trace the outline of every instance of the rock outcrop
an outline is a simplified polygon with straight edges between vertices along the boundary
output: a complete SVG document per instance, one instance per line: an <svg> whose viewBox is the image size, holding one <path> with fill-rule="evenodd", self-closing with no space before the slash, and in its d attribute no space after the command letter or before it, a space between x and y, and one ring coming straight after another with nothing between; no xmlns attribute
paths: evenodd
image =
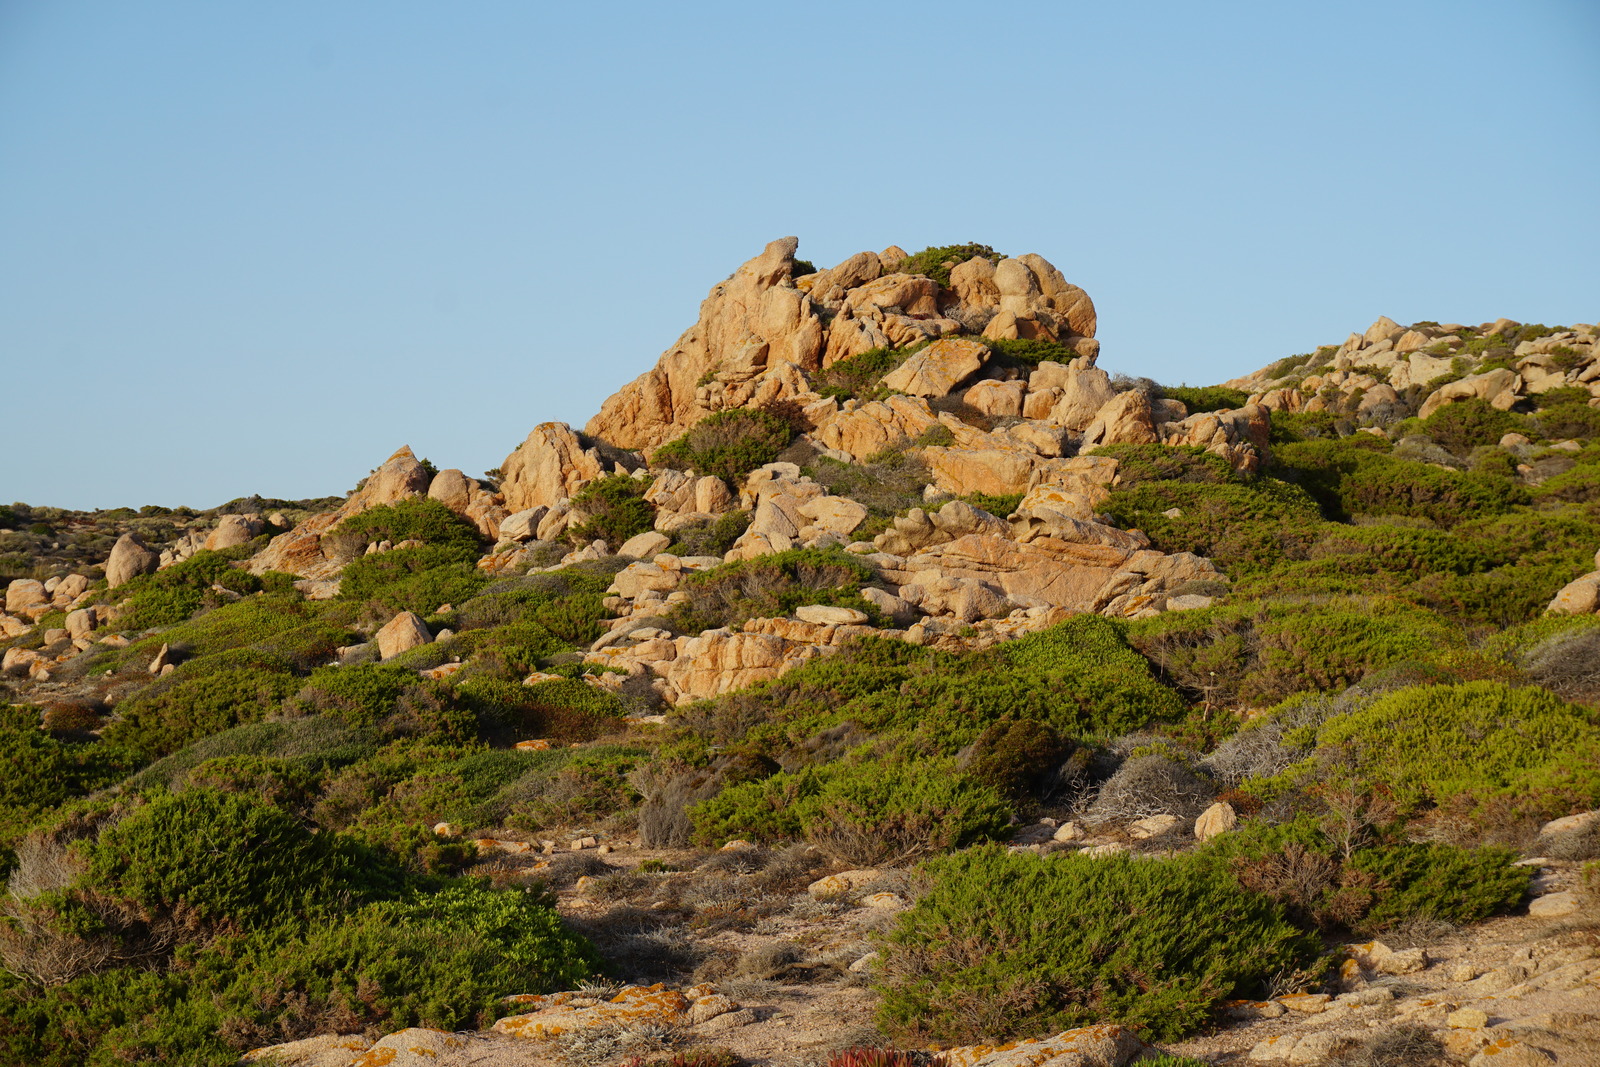
<svg viewBox="0 0 1600 1067"><path fill-rule="evenodd" d="M424 495L432 477L408 446L403 446L372 472L359 488L338 509L312 516L292 529L273 538L264 549L249 561L248 568L255 574L276 571L292 574L305 579L322 580L334 578L347 560L325 549L323 538L342 522L372 507Z"/></svg>
<svg viewBox="0 0 1600 1067"><path fill-rule="evenodd" d="M824 399L812 390L808 375L870 349L901 347L952 336L974 326L991 338L1027 338L1063 342L1091 361L1098 349L1092 300L1041 257L1029 255L994 263L980 256L954 269L949 289L925 276L892 271L879 253L862 252L829 269L795 278L796 237L777 240L709 293L694 324L652 369L609 398L584 432L622 448L649 450L680 434L709 413L735 407L765 407L781 401L808 410ZM972 339L951 339L949 346L935 344L894 373L889 387L918 396L944 396L981 370L988 350ZM896 249L887 262L896 266L905 258Z"/></svg>

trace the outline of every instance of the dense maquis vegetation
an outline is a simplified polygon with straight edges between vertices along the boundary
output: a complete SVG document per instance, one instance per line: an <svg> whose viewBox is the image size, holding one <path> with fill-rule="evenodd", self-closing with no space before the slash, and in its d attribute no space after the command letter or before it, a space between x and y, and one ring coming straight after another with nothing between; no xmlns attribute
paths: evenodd
<svg viewBox="0 0 1600 1067"><path fill-rule="evenodd" d="M1554 592L1591 567L1600 539L1600 413L1556 389L1522 411L1466 400L1372 436L1337 414L1273 415L1273 461L1249 476L1200 448L1110 445L1122 478L1102 510L1164 550L1209 556L1230 581L1203 583L1212 606L1129 621L1082 615L1021 639L958 653L870 635L763 684L675 709L660 728L638 717L668 711L638 678L601 686L583 654L604 632L615 558L495 578L476 565L486 546L472 525L428 498L368 509L326 540L348 559L337 599L305 600L289 576L234 567L257 546L204 553L104 594L129 645L92 644L57 672L52 687L0 711L0 856L10 880L0 937L0 1060L40 1064L233 1063L242 1048L319 1033L482 1025L509 1009L499 997L568 987L590 976L685 977L705 961L591 929L604 953L558 917L546 885L564 874L476 853L475 833L601 830L665 849L713 848L738 837L778 854L800 841L837 867L916 866L920 898L880 944L881 1025L900 1038L946 1042L1027 1035L1086 1022L1123 1021L1163 1039L1194 1031L1231 997L1260 994L1283 973L1314 972L1329 938L1378 935L1419 919L1465 924L1517 905L1529 873L1510 864L1544 820L1600 805L1600 626L1593 617L1541 618ZM879 580L866 556L811 547L703 570L653 624L680 635L829 604L890 622L860 591ZM1244 816L1239 830L1175 857L1113 859L1007 852L1019 821L1196 813L1221 798ZM795 427L767 412L725 412L657 451L656 462L735 480L789 448ZM869 534L919 502L926 473L911 442L857 465L811 456L816 481L869 507ZM574 540L617 543L653 525L643 476L598 478L577 497ZM870 399L906 350L879 350L832 365L822 392ZM663 870L632 871L683 924L753 923L758 907L682 904ZM381 662L364 636L403 610L446 638ZM672 534L679 555L723 554L750 519L739 511ZM1238 405L1233 390L1168 388L1194 411ZM1038 341L996 345L1020 365L1061 355ZM951 249L933 249L907 266L947 283ZM163 645L175 669L155 678L145 668ZM39 647L52 618L6 646ZM1498 444L1513 431L1530 439L1526 455ZM1003 516L1016 499L973 500Z"/></svg>

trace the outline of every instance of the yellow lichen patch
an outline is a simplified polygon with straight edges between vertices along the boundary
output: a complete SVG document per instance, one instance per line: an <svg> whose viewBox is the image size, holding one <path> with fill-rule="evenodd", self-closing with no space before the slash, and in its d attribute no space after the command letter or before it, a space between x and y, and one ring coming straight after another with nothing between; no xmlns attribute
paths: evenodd
<svg viewBox="0 0 1600 1067"><path fill-rule="evenodd" d="M946 1050L942 1054L948 1067L974 1067L981 1062L984 1067L1051 1067L1056 1064L1084 1062L1121 1062L1146 1047L1131 1031L1119 1025L1105 1024L1065 1031L1053 1037L1028 1040L1000 1045L981 1045Z"/></svg>
<svg viewBox="0 0 1600 1067"><path fill-rule="evenodd" d="M392 1048L379 1048L364 1053L352 1061L351 1067L386 1067L393 1062L396 1055L396 1050Z"/></svg>
<svg viewBox="0 0 1600 1067"><path fill-rule="evenodd" d="M678 1022L689 1008L690 998L659 983L648 987L628 987L606 1002L583 994L570 992L541 996L519 996L507 998L510 1002L534 1006L535 1010L499 1020L494 1027L495 1032L526 1038L545 1038L608 1024L651 1022L669 1024ZM697 987L690 992L702 995L710 992L709 987Z"/></svg>

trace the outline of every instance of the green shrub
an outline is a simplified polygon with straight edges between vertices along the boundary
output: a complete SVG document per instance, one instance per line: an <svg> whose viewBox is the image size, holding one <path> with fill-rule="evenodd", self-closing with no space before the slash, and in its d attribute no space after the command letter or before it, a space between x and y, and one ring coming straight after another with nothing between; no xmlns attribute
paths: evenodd
<svg viewBox="0 0 1600 1067"><path fill-rule="evenodd" d="M928 754L952 756L975 741L988 725L1003 719L1037 721L1069 738L1087 735L1115 736L1156 722L1182 720L1187 706L1176 693L1153 679L1147 663L1124 643L1116 622L1084 614L1042 633L983 651L957 656L888 639L858 637L837 653L797 668L781 679L680 710L683 723L710 744L738 747L741 752L797 770L827 764L871 738L911 740Z"/></svg>
<svg viewBox="0 0 1600 1067"><path fill-rule="evenodd" d="M531 685L476 676L463 682L459 690L461 698L477 711L482 720L511 732L517 739L542 738L568 743L591 740L616 727L624 712L622 702L613 694L581 680L567 679L547 681Z"/></svg>
<svg viewBox="0 0 1600 1067"><path fill-rule="evenodd" d="M897 273L920 274L931 278L944 288L949 286L951 269L976 256L982 256L996 262L1005 257L988 245L973 243L945 246L930 246L908 257L894 268Z"/></svg>
<svg viewBox="0 0 1600 1067"><path fill-rule="evenodd" d="M1055 342L1026 339L994 339L984 338L982 342L998 357L996 362L1001 365L1009 364L1024 367L1037 366L1040 362L1049 361L1067 364L1077 359L1077 353L1069 347Z"/></svg>
<svg viewBox="0 0 1600 1067"><path fill-rule="evenodd" d="M1210 484L1174 481L1156 481L1115 488L1102 507L1119 527L1142 529L1159 549L1168 552L1185 551L1207 556L1231 576L1239 577L1266 569L1285 558L1301 557L1315 536L1320 516L1315 502L1299 487L1269 478L1261 478L1250 484ZM1178 508L1177 515L1165 514Z"/></svg>
<svg viewBox="0 0 1600 1067"><path fill-rule="evenodd" d="M1158 1038L1173 1039L1201 1027L1222 1001L1251 991L1274 975L1314 958L1318 942L1294 928L1272 901L1241 890L1229 875L1192 858L1164 860L1121 857L1042 856L989 847L931 861L924 867L932 888L901 920L882 948L880 1019L893 1033L954 1043L1048 1033L1090 1024L1122 1022ZM1062 936L1061 922L1071 923L1071 936Z"/></svg>
<svg viewBox="0 0 1600 1067"><path fill-rule="evenodd" d="M830 494L849 497L868 508L868 519L850 535L857 539L869 539L889 527L892 518L924 503L923 492L932 475L917 454L891 448L862 461L848 463L821 456L805 469L813 479L828 488Z"/></svg>
<svg viewBox="0 0 1600 1067"><path fill-rule="evenodd" d="M1049 778L1072 748L1048 725L1032 720L1000 720L992 724L980 734L965 757L964 768L975 780L988 783L1003 796L1014 802L1022 802L1036 795L1049 784Z"/></svg>
<svg viewBox="0 0 1600 1067"><path fill-rule="evenodd" d="M1481 398L1472 397L1443 406L1422 422L1423 431L1442 447L1461 456L1476 446L1496 445L1504 434L1521 429L1521 420L1507 411L1498 410Z"/></svg>
<svg viewBox="0 0 1600 1067"><path fill-rule="evenodd" d="M1129 643L1156 664L1163 676L1197 696L1224 703L1273 704L1296 692L1341 688L1359 681L1370 672L1405 663L1428 662L1464 645L1464 634L1434 613L1387 598L1347 597L1319 603L1267 603L1224 605L1192 611L1170 613L1126 624Z"/></svg>
<svg viewBox="0 0 1600 1067"><path fill-rule="evenodd" d="M600 538L614 548L636 535L653 529L656 508L644 498L649 482L622 473L596 479L583 487L572 499L573 512L583 520L569 531L568 536L576 542L587 543Z"/></svg>
<svg viewBox="0 0 1600 1067"><path fill-rule="evenodd" d="M1540 434L1549 440L1574 439L1589 439L1600 437L1600 409L1589 407L1586 401L1554 404L1540 410L1534 418Z"/></svg>
<svg viewBox="0 0 1600 1067"><path fill-rule="evenodd" d="M953 759L873 759L738 784L689 809L697 840L711 845L738 836L772 841L803 836L835 860L853 866L890 865L1003 835L1008 825L1012 809L994 788L958 770Z"/></svg>
<svg viewBox="0 0 1600 1067"><path fill-rule="evenodd" d="M1440 844L1403 844L1357 852L1348 866L1356 879L1371 882L1376 901L1362 921L1367 928L1382 929L1423 917L1463 926L1515 907L1526 893L1533 870L1512 865L1517 855L1510 849L1466 849Z"/></svg>
<svg viewBox="0 0 1600 1067"><path fill-rule="evenodd" d="M1254 821L1203 846L1201 860L1225 866L1248 891L1261 893L1283 905L1294 920L1336 936L1375 934L1422 918L1465 925L1516 906L1532 878L1530 868L1514 866L1515 853L1505 848L1470 849L1441 844L1422 844L1375 840L1372 828L1349 823L1346 808L1330 809L1320 822L1306 815L1276 827Z"/></svg>
<svg viewBox="0 0 1600 1067"><path fill-rule="evenodd" d="M695 841L705 845L715 845L736 838L764 841L794 840L802 836L808 818L814 814L820 792L833 773L807 768L795 773L781 773L762 779L734 783L708 799L693 804L688 811Z"/></svg>
<svg viewBox="0 0 1600 1067"><path fill-rule="evenodd" d="M1009 804L990 785L957 770L954 760L915 759L907 762L871 761L848 769L828 782L816 797L814 812L808 814L803 829L807 839L837 861L857 867L899 864L918 857L942 853L980 841L997 839L1006 833L1012 812Z"/></svg>
<svg viewBox="0 0 1600 1067"><path fill-rule="evenodd" d="M326 606L301 601L299 595L281 596L272 595L252 596L214 609L196 618L129 645L118 658L119 665L146 665L163 643L190 660L179 666L189 676L206 669L197 661L221 652L249 648L275 658L275 665L281 669L306 670L326 662L336 648L353 640L350 630L323 617Z"/></svg>
<svg viewBox="0 0 1600 1067"><path fill-rule="evenodd" d="M437 500L425 497L416 497L370 508L341 523L325 537L339 545L351 557L363 551L369 544L386 541L396 544L406 540L419 540L432 547L445 550L449 557L458 561L469 561L477 558L484 546L482 537L472 523Z"/></svg>
<svg viewBox="0 0 1600 1067"><path fill-rule="evenodd" d="M653 453L650 460L654 465L695 471L703 475L712 475L731 482L768 463L772 463L797 434L794 427L782 417L769 411L735 408L714 413L701 420L685 434L662 446Z"/></svg>
<svg viewBox="0 0 1600 1067"><path fill-rule="evenodd" d="M1025 495L1020 493L1000 495L995 495L979 492L975 492L960 498L973 507L1003 519L1016 511Z"/></svg>
<svg viewBox="0 0 1600 1067"><path fill-rule="evenodd" d="M299 691L297 701L310 710L334 715L352 726L374 726L396 710L401 695L419 682L416 672L404 667L380 664L327 667L314 673Z"/></svg>
<svg viewBox="0 0 1600 1067"><path fill-rule="evenodd" d="M508 990L532 993L571 987L596 973L601 961L588 943L563 926L548 895L521 891L493 891L467 881L401 900L374 903L336 921L316 921L301 929L272 928L224 939L203 950L179 948L179 966L155 971L126 967L47 988L16 986L0 990L0 1054L9 1062L55 1067L107 1067L119 1063L232 1064L245 1049L327 1032L376 1034L413 1025L452 1031L487 1026L497 1017L517 1009L502 1000Z"/></svg>
<svg viewBox="0 0 1600 1067"><path fill-rule="evenodd" d="M1118 485L1126 487L1148 482L1177 482L1211 484L1241 483L1246 481L1225 458L1197 446L1175 447L1157 444L1114 444L1097 448L1096 454L1111 457L1118 461Z"/></svg>
<svg viewBox="0 0 1600 1067"><path fill-rule="evenodd" d="M1245 392L1220 386L1194 387L1183 385L1178 387L1164 386L1160 389L1163 397L1183 402L1190 414L1242 408L1248 403L1249 397Z"/></svg>
<svg viewBox="0 0 1600 1067"><path fill-rule="evenodd" d="M749 560L738 561L693 574L685 584L693 599L675 605L666 616L675 631L689 633L740 623L752 618L785 616L801 606L819 604L853 607L866 613L870 619L880 619L878 609L860 596L860 587L877 579L874 570L857 557L836 548L820 549L793 549Z"/></svg>
<svg viewBox="0 0 1600 1067"><path fill-rule="evenodd" d="M837 361L813 375L813 386L822 397L833 397L841 401L857 398L865 400L881 400L890 392L880 384L883 377L900 366L914 352L924 345L914 345L902 348L875 348Z"/></svg>
<svg viewBox="0 0 1600 1067"><path fill-rule="evenodd" d="M107 784L126 773L129 761L107 745L68 744L41 730L38 712L29 706L0 703L0 846L10 844L31 821L76 795Z"/></svg>
<svg viewBox="0 0 1600 1067"><path fill-rule="evenodd" d="M348 564L341 574L340 598L347 601L370 602L379 608L381 614L391 616L402 611L411 611L421 615L432 615L440 605L460 603L473 597L490 581L471 561L460 560L452 547L424 545L363 556Z"/></svg>
<svg viewBox="0 0 1600 1067"><path fill-rule="evenodd" d="M1384 788L1402 814L1416 815L1446 803L1505 801L1522 810L1551 817L1600 804L1600 730L1591 711L1536 687L1516 689L1499 682L1478 681L1457 685L1420 686L1396 690L1355 711L1330 718L1314 731L1314 754L1276 778L1253 784L1250 789L1267 795L1337 774Z"/></svg>
<svg viewBox="0 0 1600 1067"><path fill-rule="evenodd" d="M270 1018L261 1005L305 1003L312 1016L347 1018L357 1028L424 1026L450 1031L486 1025L517 1008L502 1001L508 990L530 993L570 988L596 973L601 961L587 942L563 926L548 895L519 891L494 891L472 883L458 883L441 891L404 900L372 904L342 923L313 926L305 935L278 948L245 943L217 950L216 970L234 974L219 996L227 1015L256 1023L250 1044L290 1036Z"/></svg>
<svg viewBox="0 0 1600 1067"><path fill-rule="evenodd" d="M1149 665L1127 642L1119 625L1097 615L1076 615L1050 629L995 647L989 655L981 654L971 658L968 673L972 681L1014 680L1016 689L1027 693L1020 716L1048 723L1064 734L1113 736L1146 726L1152 722L1181 718L1187 707L1174 691L1161 684L1152 674Z"/></svg>
<svg viewBox="0 0 1600 1067"><path fill-rule="evenodd" d="M734 510L698 525L680 527L672 532L672 542L665 551L678 556L724 556L749 527L753 515L747 510Z"/></svg>
<svg viewBox="0 0 1600 1067"><path fill-rule="evenodd" d="M253 723L214 734L148 766L127 780L128 789L142 792L158 788L175 790L195 768L209 761L251 758L272 761L312 773L342 766L370 757L377 749L374 731L358 729L330 715L303 719Z"/></svg>
<svg viewBox="0 0 1600 1067"><path fill-rule="evenodd" d="M1384 457L1356 468L1339 486L1341 506L1350 514L1423 517L1447 528L1464 519L1499 514L1529 502L1528 492L1516 483L1491 475L1443 470L1430 464Z"/></svg>
<svg viewBox="0 0 1600 1067"><path fill-rule="evenodd" d="M1600 465L1590 464L1576 467L1546 480L1532 490L1534 499L1539 502L1563 502L1589 504L1600 502Z"/></svg>
<svg viewBox="0 0 1600 1067"><path fill-rule="evenodd" d="M342 907L349 897L373 892L382 886L382 872L368 870L366 860L332 835L312 834L299 819L254 796L192 787L177 794L155 793L121 820L104 829L87 851L86 884L101 892L133 902L150 915L167 916L214 930L228 927L257 928Z"/></svg>
<svg viewBox="0 0 1600 1067"><path fill-rule="evenodd" d="M262 579L234 566L236 553L202 550L182 562L150 574L134 577L118 589L117 596L129 599L127 605L117 622L120 629L139 630L182 623L203 607L215 607L228 601L212 590L213 584L242 595L260 592L265 586Z"/></svg>
<svg viewBox="0 0 1600 1067"><path fill-rule="evenodd" d="M178 679L174 673L174 685L158 682L117 706L117 719L105 731L106 740L135 749L149 759L170 754L205 736L244 723L259 721L299 689L299 680L287 673L244 666Z"/></svg>

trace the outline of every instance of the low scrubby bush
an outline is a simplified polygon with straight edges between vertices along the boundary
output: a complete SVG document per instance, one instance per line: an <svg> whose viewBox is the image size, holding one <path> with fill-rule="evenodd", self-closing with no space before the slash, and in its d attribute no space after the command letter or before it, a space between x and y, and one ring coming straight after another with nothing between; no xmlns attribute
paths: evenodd
<svg viewBox="0 0 1600 1067"><path fill-rule="evenodd" d="M300 688L300 680L285 672L241 665L232 669L215 670L183 678L174 677L171 684L156 683L116 706L117 719L105 731L106 740L132 748L151 760L171 753L201 738L237 725L261 720Z"/></svg>
<svg viewBox="0 0 1600 1067"><path fill-rule="evenodd" d="M395 544L409 540L419 540L428 545L445 550L449 556L459 560L475 559L484 547L482 536L471 522L438 501L427 497L416 497L370 508L344 521L324 537L324 547L347 559L353 559L370 544L385 541Z"/></svg>
<svg viewBox="0 0 1600 1067"><path fill-rule="evenodd" d="M1129 643L1158 667L1161 675L1198 697L1214 702L1271 704L1301 691L1344 688L1374 671L1409 662L1431 662L1466 643L1461 631L1431 612L1388 598L1328 598L1326 602L1232 604L1159 616L1126 624Z"/></svg>
<svg viewBox="0 0 1600 1067"><path fill-rule="evenodd" d="M1313 754L1275 777L1246 784L1246 789L1266 797L1301 788L1312 782L1346 779L1384 790L1402 815L1420 816L1445 803L1481 807L1495 801L1548 819L1600 804L1600 730L1591 711L1536 687L1513 688L1501 682L1401 688L1344 714L1335 715L1307 731Z"/></svg>
<svg viewBox="0 0 1600 1067"><path fill-rule="evenodd" d="M657 466L693 470L703 475L712 475L731 482L764 465L773 462L797 434L788 420L773 412L743 408L732 408L712 414L701 420L685 434L662 446L651 455L651 463Z"/></svg>
<svg viewBox="0 0 1600 1067"><path fill-rule="evenodd" d="M441 605L460 603L477 594L490 580L469 560L460 560L452 548L426 545L363 556L348 564L341 573L340 599L370 603L374 609L373 618L386 621L396 613L410 611L424 616L433 614Z"/></svg>
<svg viewBox="0 0 1600 1067"><path fill-rule="evenodd" d="M904 259L894 268L897 273L920 274L932 279L944 288L950 285L950 273L953 268L978 255L996 262L1005 257L990 246L976 243L966 243L947 246L930 246Z"/></svg>
<svg viewBox="0 0 1600 1067"><path fill-rule="evenodd" d="M1193 387L1182 385L1177 387L1161 386L1162 397L1183 402L1190 414L1242 408L1248 403L1249 397L1244 391L1219 386Z"/></svg>
<svg viewBox="0 0 1600 1067"><path fill-rule="evenodd" d="M808 770L735 785L689 809L697 840L711 845L738 836L770 841L805 837L838 862L853 866L890 865L1002 835L1009 822L1011 807L990 785L960 771L949 758L869 761L833 764L816 773Z"/></svg>
<svg viewBox="0 0 1600 1067"><path fill-rule="evenodd" d="M598 538L614 548L636 535L653 529L656 508L644 498L650 482L619 473L591 481L572 498L572 509L578 522L568 530L570 540L586 544Z"/></svg>
<svg viewBox="0 0 1600 1067"><path fill-rule="evenodd" d="M1481 398L1472 397L1443 406L1422 422L1422 430L1438 444L1456 455L1464 455L1474 447L1497 444L1503 435L1522 428L1521 420L1509 412L1497 409Z"/></svg>
<svg viewBox="0 0 1600 1067"><path fill-rule="evenodd" d="M672 542L665 551L678 556L724 556L749 527L752 516L749 510L736 510L725 513L703 523L676 528L672 533Z"/></svg>
<svg viewBox="0 0 1600 1067"><path fill-rule="evenodd" d="M752 618L785 616L804 605L822 604L857 608L873 619L880 617L876 608L860 596L860 587L877 579L874 570L857 556L835 549L794 549L749 560L737 561L691 575L685 586L692 598L674 606L666 616L675 631L686 633L733 625Z"/></svg>
<svg viewBox="0 0 1600 1067"><path fill-rule="evenodd" d="M194 786L176 794L155 793L120 820L103 829L87 853L86 884L101 893L125 899L139 906L146 915L170 917L211 931L260 928L290 918L325 913L345 906L351 897L383 891L383 870L332 835L312 834L302 821L255 796Z"/></svg>
<svg viewBox="0 0 1600 1067"><path fill-rule="evenodd" d="M238 552L201 550L185 560L170 567L130 579L115 594L128 600L117 621L118 628L132 631L177 624L185 621L202 608L226 604L229 599L211 588L216 585L232 594L247 595L270 588L275 592L293 594L292 585L287 588L282 575L258 577L234 565Z"/></svg>
<svg viewBox="0 0 1600 1067"><path fill-rule="evenodd" d="M1359 827L1354 835L1346 813L1329 807L1321 817L1305 816L1278 826L1254 821L1203 846L1200 859L1227 867L1247 890L1264 894L1283 905L1296 921L1332 935L1373 934L1422 919L1464 925L1512 908L1522 899L1531 878L1529 868L1514 866L1515 853L1505 848L1473 848L1381 840L1375 827Z"/></svg>
<svg viewBox="0 0 1600 1067"><path fill-rule="evenodd" d="M814 377L814 387L821 396L834 398L843 401L851 399L874 400L882 399L890 392L880 384L883 376L896 369L921 345L902 348L876 348L842 359L819 371Z"/></svg>
<svg viewBox="0 0 1600 1067"><path fill-rule="evenodd" d="M1175 1039L1202 1026L1223 1000L1251 992L1273 975L1314 959L1319 943L1290 924L1277 903L1241 889L1227 873L1192 858L1164 860L1121 857L1042 856L988 847L930 861L924 868L931 887L886 939L880 968L881 1020L893 1033L954 1043L1046 1033L1097 1023L1123 1023L1158 1038ZM1071 922L1071 937L1060 934L1063 919Z"/></svg>

